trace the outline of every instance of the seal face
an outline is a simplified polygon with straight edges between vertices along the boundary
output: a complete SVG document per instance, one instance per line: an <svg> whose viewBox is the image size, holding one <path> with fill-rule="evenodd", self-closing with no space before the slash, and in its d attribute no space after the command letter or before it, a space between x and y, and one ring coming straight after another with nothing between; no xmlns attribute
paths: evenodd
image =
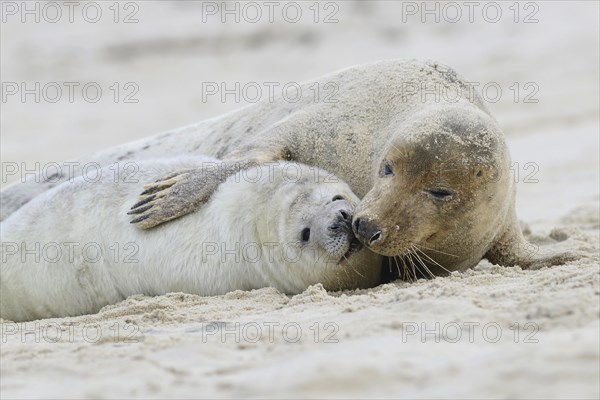
<svg viewBox="0 0 600 400"><path fill-rule="evenodd" d="M327 290L334 290L372 286L377 283L377 267L372 267L381 263L380 257L363 247L353 233L352 224L353 211L359 200L344 182L324 182L332 177L321 172L314 176L314 168L310 171L304 166L303 174L308 172L313 175L291 184L284 184L274 192L270 203L273 207L264 213L269 219L258 226L264 227L259 230L262 244L285 241L276 263L295 270L288 275L304 280L301 285L290 291L299 292L311 284L322 283ZM268 227L279 226L277 234ZM284 165L296 163L281 162Z"/></svg>
<svg viewBox="0 0 600 400"><path fill-rule="evenodd" d="M372 188L363 199L356 212L353 227L358 238L373 251L390 256L401 256L411 253L421 254L428 267L444 272L442 265L452 265L455 270L467 269L483 257L502 222L498 217L506 214L511 192L511 184L506 173L509 163L507 149L498 129L488 115L475 108L439 106L416 115L401 127L405 134L393 138L380 160L379 169Z"/></svg>
<svg viewBox="0 0 600 400"><path fill-rule="evenodd" d="M139 192L139 181L152 180L178 168L212 168L219 160L195 157L151 160L136 163L139 169L132 183L114 182L114 170L101 169L101 180L92 182L83 178L64 183L34 199L2 222L3 263L0 268L0 318L23 321L41 318L79 315L98 311L103 306L116 303L133 294L158 295L175 291L201 295L220 295L231 291L274 287L285 293L296 294L319 282L328 290L371 287L379 282L381 257L362 246L354 236L351 226L354 208L359 201L346 183L331 179L331 175L320 169L296 163L283 162L257 166L251 177L245 169L228 178L205 205L176 221L151 231L141 231L131 224L124 212ZM50 243L60 256L41 257L31 254L36 244L44 248ZM97 259L81 249L91 246L99 253ZM63 244L71 244L67 252Z"/></svg>
<svg viewBox="0 0 600 400"><path fill-rule="evenodd" d="M304 246L317 245L329 256L340 261L363 247L354 236L351 225L353 208L343 196L335 194L331 199L324 199L322 193L313 193L317 198L307 200L305 194L301 194L291 205L291 213L296 212L300 217L297 225L305 226L300 233L300 242ZM292 229L296 225L292 223Z"/></svg>

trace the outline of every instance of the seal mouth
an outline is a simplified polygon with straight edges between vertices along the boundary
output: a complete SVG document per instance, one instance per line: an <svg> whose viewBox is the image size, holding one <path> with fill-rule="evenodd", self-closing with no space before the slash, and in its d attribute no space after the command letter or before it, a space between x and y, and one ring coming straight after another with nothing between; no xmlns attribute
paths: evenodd
<svg viewBox="0 0 600 400"><path fill-rule="evenodd" d="M360 251L363 247L362 243L354 236L353 236L350 242L349 247L347 251L343 256L342 259L347 259L353 255L354 254Z"/></svg>

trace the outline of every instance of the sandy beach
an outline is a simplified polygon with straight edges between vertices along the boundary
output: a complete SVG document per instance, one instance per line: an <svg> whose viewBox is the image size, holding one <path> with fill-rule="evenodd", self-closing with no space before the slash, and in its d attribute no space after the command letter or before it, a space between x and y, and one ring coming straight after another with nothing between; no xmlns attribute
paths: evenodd
<svg viewBox="0 0 600 400"><path fill-rule="evenodd" d="M475 269L430 280L388 283L366 290L327 292L318 284L293 297L270 288L211 297L176 293L155 297L133 296L94 315L20 323L0 321L0 392L2 398L596 398L600 397L600 272L599 5L595 2L547 1L520 3L518 17L509 3L499 2L503 17L493 24L477 8L470 23L464 3L456 3L464 14L454 23L449 9L438 22L406 8L406 2L319 2L318 22L309 2L299 2L304 16L292 24L275 12L272 24L264 14L259 22L223 20L200 2L139 1L128 9L121 3L118 24L109 3L97 2L104 13L99 23L89 23L76 12L73 21L28 21L3 9L0 67L3 85L1 131L2 187L17 181L21 174L6 174L7 164L23 169L80 157L98 150L221 114L247 104L249 99L206 94L203 83L234 85L301 82L350 65L390 58L434 59L451 66L481 88L492 87L483 94L508 139L517 183L517 211L528 239L542 250L576 251L583 257L568 264L533 271L496 266L483 259ZM49 91L36 103L33 95L7 94L6 82L43 87L49 83L96 83L104 94L93 103L77 88L71 102L65 90L57 102L48 102ZM122 23L130 13L138 22ZM328 15L338 22L323 23Z"/></svg>

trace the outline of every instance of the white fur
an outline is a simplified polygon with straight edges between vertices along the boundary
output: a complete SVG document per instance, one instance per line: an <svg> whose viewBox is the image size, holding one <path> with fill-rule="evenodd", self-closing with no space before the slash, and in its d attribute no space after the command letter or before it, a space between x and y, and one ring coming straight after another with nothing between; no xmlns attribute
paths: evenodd
<svg viewBox="0 0 600 400"><path fill-rule="evenodd" d="M282 250L284 243L298 242L303 223L323 200L341 192L355 204L359 201L345 183L315 183L317 177L322 181L327 174L300 164L303 180L298 183L284 177L281 166L262 167L260 182L250 182L240 173L229 178L215 193L209 202L199 210L178 220L147 231L141 230L130 224L126 213L137 198L143 182L148 182L178 169L198 167L200 163L218 160L194 157L187 159L169 159L138 162L139 170L132 178L140 182L126 183L121 169L119 174L108 168L102 169L102 177L97 183L78 178L41 194L0 224L2 240L2 265L0 271L0 318L16 321L97 312L101 307L118 302L133 294L157 295L173 292L184 292L201 295L219 295L238 289L245 290L272 286L285 293L298 293L310 285L321 282L333 288L354 287L375 284L378 257L361 251L357 256L358 264L345 267L329 257L317 243L311 242L297 262L284 259ZM219 250L236 250L224 258L222 253L210 254L207 243L214 243ZM257 253L242 252L245 245L248 251L261 247L263 256L257 261L246 259ZM40 259L26 251L35 248L38 242ZM303 200L290 210L290 205L300 194ZM56 260L52 250L61 248L62 256ZM102 259L96 261L94 250L101 248ZM86 244L89 252L85 257L83 249ZM271 252L266 243L279 243L271 246Z"/></svg>

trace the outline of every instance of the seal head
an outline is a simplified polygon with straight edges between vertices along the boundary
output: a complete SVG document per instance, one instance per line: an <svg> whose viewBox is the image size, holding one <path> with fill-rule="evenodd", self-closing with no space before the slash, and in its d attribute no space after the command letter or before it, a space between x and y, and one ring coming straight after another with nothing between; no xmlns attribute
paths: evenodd
<svg viewBox="0 0 600 400"><path fill-rule="evenodd" d="M375 286L379 280L381 257L364 247L356 237L352 229L353 210L359 204L359 199L351 190L348 185L322 170L302 165L303 177L286 183L285 178L278 182L269 201L270 210L264 212L257 223L260 242L264 246L273 243L281 244L280 251L273 252L277 260L273 263L279 270L277 275L289 281L289 292L294 292L293 287L297 285L304 288L311 284L320 283L328 290L338 290L348 288L363 288ZM275 167L275 175L285 175L285 167ZM290 269L286 273L280 269ZM328 178L335 181L327 182ZM278 230L271 229L278 226Z"/></svg>
<svg viewBox="0 0 600 400"><path fill-rule="evenodd" d="M436 273L445 273L443 265L452 265L454 270L462 270L476 265L486 252L497 235L504 230L501 226L514 200L514 189L507 173L510 165L508 150L498 126L490 116L476 107L467 108L444 105L431 108L414 116L412 120L399 124L391 123L389 129L403 129L404 135L389 134L393 138L380 158L380 167L372 189L368 192L355 213L353 228L358 238L373 251L388 256L404 256L411 253L420 255L426 266Z"/></svg>

